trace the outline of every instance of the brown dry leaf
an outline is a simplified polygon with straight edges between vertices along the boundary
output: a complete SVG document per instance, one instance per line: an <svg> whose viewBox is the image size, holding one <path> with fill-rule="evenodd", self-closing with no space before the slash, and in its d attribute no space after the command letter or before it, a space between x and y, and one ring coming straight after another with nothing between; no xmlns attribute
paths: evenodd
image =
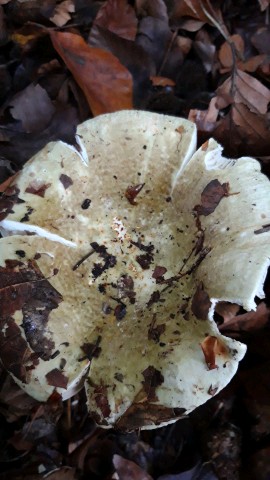
<svg viewBox="0 0 270 480"><path fill-rule="evenodd" d="M253 113L243 104L235 104L226 116L217 121L216 127L212 130L211 134L220 142L221 142L226 150L226 155L240 157L238 156L244 155L260 157L268 155L270 144L269 129L267 119L263 116Z"/></svg>
<svg viewBox="0 0 270 480"><path fill-rule="evenodd" d="M180 2L176 2L171 16L174 20L186 16L191 17L204 23L207 23L216 27L222 32L224 36L228 36L228 32L226 27L224 23L221 11L213 6L209 0L184 0Z"/></svg>
<svg viewBox="0 0 270 480"><path fill-rule="evenodd" d="M218 54L219 60L225 69L229 69L233 68L234 60L232 52L232 48L228 41L225 41L222 45L220 49ZM238 52L239 56L242 56L244 52L244 41L242 37L238 34L234 34L227 39L230 40L231 44L233 44L236 51Z"/></svg>
<svg viewBox="0 0 270 480"><path fill-rule="evenodd" d="M218 108L222 109L233 103L246 105L250 111L259 114L266 114L269 101L270 103L270 90L267 88L259 81L250 75L237 69L234 75L229 77L217 90L217 96L218 96L216 104Z"/></svg>
<svg viewBox="0 0 270 480"><path fill-rule="evenodd" d="M224 316L224 323L218 327L222 331L228 330L233 331L253 331L258 330L265 327L269 323L270 319L270 309L265 302L261 302L258 306L256 311L249 312L236 316L235 316L237 312L236 307L234 311L232 310L233 304L228 304L232 306L231 307L230 314L226 313L221 313L216 307L216 311L221 315Z"/></svg>
<svg viewBox="0 0 270 480"><path fill-rule="evenodd" d="M128 4L127 0L107 0L100 8L96 17L93 24L93 29L96 26L106 29L116 34L120 37L124 38L128 40L135 40L136 35L137 31L137 25L138 21L134 9Z"/></svg>
<svg viewBox="0 0 270 480"><path fill-rule="evenodd" d="M230 41L234 46L236 53L237 58L234 58L232 48L228 41L224 42L220 49L218 54L220 62L223 67L220 69L221 73L225 73L229 71L233 68L234 64L236 64L238 69L243 71L254 72L267 60L267 55L263 54L254 56L246 60L241 60L244 55L244 47L245 47L243 38L238 34L236 34L229 37Z"/></svg>
<svg viewBox="0 0 270 480"><path fill-rule="evenodd" d="M132 461L128 460L123 457L119 455L115 454L113 457L113 463L115 468L118 475L119 480L152 480L152 477L144 470L135 463Z"/></svg>
<svg viewBox="0 0 270 480"><path fill-rule="evenodd" d="M55 112L55 108L45 89L38 85L31 84L13 97L9 104L13 118L22 122L23 130L27 133L42 131L47 127Z"/></svg>
<svg viewBox="0 0 270 480"><path fill-rule="evenodd" d="M242 133L242 138L246 141L248 145L252 145L256 148L259 149L269 141L269 128L266 122L263 118L256 114L251 112L244 104L239 104L232 109L232 120L235 125L240 128L238 129L240 136ZM255 151L250 154L256 155ZM257 149L257 153L259 156L259 152Z"/></svg>
<svg viewBox="0 0 270 480"><path fill-rule="evenodd" d="M213 336L207 336L203 341L201 344L201 348L202 348L205 359L205 361L209 369L210 370L218 368L215 362L216 356L217 355L221 355L226 356L227 350L223 343L217 337Z"/></svg>
<svg viewBox="0 0 270 480"><path fill-rule="evenodd" d="M219 110L216 106L216 97L213 97L209 104L208 110L203 110L191 109L189 113L188 120L192 121L196 124L199 131L206 132L211 132L215 129L217 125L217 121Z"/></svg>
<svg viewBox="0 0 270 480"><path fill-rule="evenodd" d="M72 0L65 0L56 6L50 19L53 23L59 27L61 27L65 25L71 18L71 17L70 13L74 13L75 11L74 1Z"/></svg>
<svg viewBox="0 0 270 480"><path fill-rule="evenodd" d="M62 58L86 96L88 102L94 116L104 113L125 109L132 109L133 105L132 98L132 77L128 70L123 66L115 56L108 52L101 49L92 47L86 44L82 37L72 33L67 33L51 31L50 34L54 47Z"/></svg>
<svg viewBox="0 0 270 480"><path fill-rule="evenodd" d="M240 305L223 301L222 302L218 302L215 307L215 312L219 314L223 319L224 320L224 324L223 325L228 322L233 318L234 318L239 311L240 309Z"/></svg>

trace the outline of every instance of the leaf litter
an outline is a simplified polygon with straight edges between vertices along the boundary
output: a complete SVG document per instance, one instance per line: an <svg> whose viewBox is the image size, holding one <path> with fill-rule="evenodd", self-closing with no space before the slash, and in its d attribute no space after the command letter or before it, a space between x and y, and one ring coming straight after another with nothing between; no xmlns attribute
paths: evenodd
<svg viewBox="0 0 270 480"><path fill-rule="evenodd" d="M270 173L269 103L270 99L269 32L267 22L268 0L236 3L229 0L221 3L197 0L178 2L138 0L134 2L115 0L96 2L67 0L60 2L53 0L25 2L0 1L1 46L0 85L0 182L6 182L28 159L48 142L60 139L74 145L77 124L92 116L115 110L136 107L189 118L197 123L201 145L212 135L225 146L225 153L230 157L249 155L261 158L264 171ZM269 474L270 425L269 402L269 367L270 357L269 308L270 282L268 277L265 288L267 294L265 302L258 301L257 312L245 312L232 304L223 303L216 306L216 320L221 330L248 344L248 354L232 384L186 419L153 432L126 434L98 429L87 415L82 392L63 404L57 396L43 405L28 397L2 369L0 374L1 452L1 479L10 478L18 479L49 478L55 480L93 478L98 479L129 478L137 480L155 478L162 480L220 478L265 480ZM215 339L206 337L203 347L209 364L214 369ZM153 381L159 382L158 373L152 371ZM30 185L38 194L44 191Z"/></svg>

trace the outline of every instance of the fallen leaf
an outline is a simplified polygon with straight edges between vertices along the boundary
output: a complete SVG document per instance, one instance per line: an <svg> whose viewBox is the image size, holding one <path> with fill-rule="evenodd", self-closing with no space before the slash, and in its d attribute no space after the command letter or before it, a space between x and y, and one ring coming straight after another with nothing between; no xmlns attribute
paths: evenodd
<svg viewBox="0 0 270 480"><path fill-rule="evenodd" d="M223 67L226 67L226 69L230 69L233 67L234 63L238 58L234 58L233 56L232 47L232 43L234 47L236 51L241 57L244 53L244 41L240 34L235 34L229 37L228 38L228 39L231 43L227 41L224 42L221 47L218 54L219 59Z"/></svg>
<svg viewBox="0 0 270 480"><path fill-rule="evenodd" d="M141 191L143 188L145 184L143 183L144 184L132 185L128 186L125 192L125 196L131 205L137 205L137 201L135 199Z"/></svg>
<svg viewBox="0 0 270 480"><path fill-rule="evenodd" d="M11 113L14 119L22 121L23 130L27 133L32 133L44 130L48 125L55 111L53 104L45 89L38 85L31 84L20 92L16 94L10 102L8 107L11 107Z"/></svg>
<svg viewBox="0 0 270 480"><path fill-rule="evenodd" d="M216 303L215 310L215 312L222 317L224 322L220 327L222 327L222 325L224 325L236 316L240 309L240 306L236 304L223 301Z"/></svg>
<svg viewBox="0 0 270 480"><path fill-rule="evenodd" d="M150 79L152 83L153 86L165 87L166 86L175 86L175 81L172 80L168 78L159 76L151 76Z"/></svg>
<svg viewBox="0 0 270 480"><path fill-rule="evenodd" d="M15 178L15 176L18 174L15 174L13 175L5 180L5 181L0 184L0 192L3 193L8 187Z"/></svg>
<svg viewBox="0 0 270 480"><path fill-rule="evenodd" d="M132 78L129 72L118 60L114 55L101 49L92 47L86 44L82 37L72 33L67 33L52 31L50 33L54 47L62 58L73 75L75 79L83 91L86 97L92 112L95 116L103 113L132 108Z"/></svg>
<svg viewBox="0 0 270 480"><path fill-rule="evenodd" d="M208 183L204 189L201 195L201 204L194 207L194 210L200 215L208 216L209 214L213 213L219 204L223 197L228 196L229 188L229 183L224 183L222 184L216 179Z"/></svg>
<svg viewBox="0 0 270 480"><path fill-rule="evenodd" d="M251 40L252 45L257 49L260 54L265 54L269 55L270 53L270 32L268 27L263 27L259 29L252 35Z"/></svg>
<svg viewBox="0 0 270 480"><path fill-rule="evenodd" d="M66 389L67 387L68 381L68 377L65 376L59 369L55 368L46 374L45 377L48 384L49 385Z"/></svg>
<svg viewBox="0 0 270 480"><path fill-rule="evenodd" d="M2 316L1 319L2 325L6 327L6 332L0 331L0 339L1 349L3 353L3 364L13 358L12 362L14 370L13 373L19 377L22 381L26 382L29 369L31 369L31 365L39 362L39 358L49 359L53 353L54 343L50 338L49 334L46 330L46 326L49 320L50 312L57 307L62 300L61 296L41 273L34 261L26 267L19 259L24 258L25 254L24 250L17 250L16 254L19 260L13 261L6 261L6 266L0 268L2 278L0 303ZM24 326L26 339L22 339L20 335L20 331L13 317L16 312L20 312L21 316L21 321ZM30 327L29 321L30 315L34 315L35 321ZM28 341L32 351L26 346ZM8 300L12 298L12 303Z"/></svg>
<svg viewBox="0 0 270 480"><path fill-rule="evenodd" d="M207 23L216 27L222 32L224 36L227 36L228 34L227 28L225 26L220 9L216 8L212 4L209 0L183 0L180 2L175 2L174 8L172 12L171 17L174 19L188 16L200 21L200 22Z"/></svg>
<svg viewBox="0 0 270 480"><path fill-rule="evenodd" d="M137 25L138 21L134 10L132 6L125 0L106 0L101 7L98 12L93 24L92 31L97 26L108 30L116 34L120 37L124 38L128 40L135 40L136 35L137 31Z"/></svg>
<svg viewBox="0 0 270 480"><path fill-rule="evenodd" d="M141 107L142 103L144 105L145 101L151 86L149 79L150 76L156 74L156 68L154 60L150 56L142 47L133 41L127 40L107 30L97 26L95 29L92 29L87 42L94 47L98 47L110 52L127 68L132 75L133 81L133 91L134 107Z"/></svg>
<svg viewBox="0 0 270 480"><path fill-rule="evenodd" d="M268 104L270 101L270 90L252 76L240 70L236 70L235 75L229 77L216 91L218 99L216 103L217 107L222 109L233 103L241 104L241 103L247 106L251 112L263 114L267 113Z"/></svg>
<svg viewBox="0 0 270 480"><path fill-rule="evenodd" d="M149 366L142 372L143 378L144 376L144 381L142 382L144 390L147 396L147 401L152 402L158 401L158 399L156 395L156 388L161 385L164 381L164 378L160 371L155 368L156 367L150 366Z"/></svg>
<svg viewBox="0 0 270 480"><path fill-rule="evenodd" d="M255 72L267 59L267 54L257 55L244 59L244 51L245 47L243 38L239 34L235 34L228 38L234 47L232 48L231 44L227 41L222 45L219 51L219 59L221 63L223 68L220 69L221 73L225 73L231 70L235 65L240 70L251 72Z"/></svg>
<svg viewBox="0 0 270 480"><path fill-rule="evenodd" d="M206 320L208 317L209 310L211 306L211 302L210 301L209 296L206 291L205 292L202 282L197 288L197 289L193 297L192 302L191 309L196 318L204 320Z"/></svg>
<svg viewBox="0 0 270 480"><path fill-rule="evenodd" d="M237 315L237 310L235 305L233 310L233 304L228 304L232 306L225 312L220 312L217 305L216 310L224 319L224 323L219 326L219 329L222 331L228 330L229 331L245 331L250 332L258 330L262 328L266 327L267 324L270 324L270 309L265 302L261 302L258 306L256 311L251 311L243 314Z"/></svg>
<svg viewBox="0 0 270 480"><path fill-rule="evenodd" d="M191 109L189 112L188 119L196 124L199 131L206 132L212 132L216 128L219 110L216 106L216 97L213 97L210 102L207 110L203 110Z"/></svg>
<svg viewBox="0 0 270 480"><path fill-rule="evenodd" d="M10 176L10 173L14 173L15 169L17 171L21 166L39 150L49 142L61 139L63 141L72 145L76 144L75 134L77 125L79 121L75 108L70 105L60 104L56 104L55 108L56 110L46 129L35 133L26 133L18 132L15 130L8 130L7 138L3 139L0 144L1 146L1 155L6 161L10 160L13 169L9 170L6 167L0 180L3 181Z"/></svg>
<svg viewBox="0 0 270 480"><path fill-rule="evenodd" d="M172 79L172 80L176 79L183 62L183 55L180 47L176 40L178 35L172 33L167 21L161 20L158 18L148 16L141 19L138 28L136 40L136 44L140 45L143 49L154 60L156 67L156 71L155 75L161 75Z"/></svg>
<svg viewBox="0 0 270 480"><path fill-rule="evenodd" d="M227 350L223 343L220 340L220 339L214 336L207 336L203 341L201 344L201 348L202 348L205 359L205 361L209 369L210 370L218 368L215 362L216 359L216 355L221 355L225 356L227 352Z"/></svg>
<svg viewBox="0 0 270 480"><path fill-rule="evenodd" d="M52 15L50 18L51 22L52 22L59 27L61 27L65 25L71 18L71 17L70 13L74 13L75 11L74 1L72 0L64 0L64 1L57 5L54 10Z"/></svg>
<svg viewBox="0 0 270 480"><path fill-rule="evenodd" d="M151 0L136 0L135 3L137 14L140 16L150 16L156 18L158 18L167 22L168 22L168 16L167 7L164 1L162 0L155 0L155 3Z"/></svg>
<svg viewBox="0 0 270 480"><path fill-rule="evenodd" d="M113 457L113 462L115 469L118 474L119 478L119 480L153 480L151 476L147 474L147 472L140 467L135 463L132 461L128 460L123 457L119 455L115 454Z"/></svg>

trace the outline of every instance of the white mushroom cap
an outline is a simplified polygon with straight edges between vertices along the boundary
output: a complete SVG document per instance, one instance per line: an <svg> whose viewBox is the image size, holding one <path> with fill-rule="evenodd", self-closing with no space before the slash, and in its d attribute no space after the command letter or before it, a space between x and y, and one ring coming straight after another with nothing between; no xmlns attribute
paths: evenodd
<svg viewBox="0 0 270 480"><path fill-rule="evenodd" d="M262 227L270 222L269 181L260 173L258 161L248 158L230 161L222 157L221 147L212 139L194 154L196 139L196 126L187 120L144 112L124 111L94 118L78 127L79 152L62 142L51 143L28 162L0 202L1 225L6 237L1 239L0 273L2 313L0 335L0 355L3 363L20 385L30 394L40 400L46 400L55 389L66 399L85 381L89 410L99 424L127 429L150 428L172 422L200 405L224 387L233 376L246 350L245 345L221 335L212 319L215 302L222 300L238 303L248 309L255 308L254 296L263 297L263 284L269 262L269 230Z"/></svg>

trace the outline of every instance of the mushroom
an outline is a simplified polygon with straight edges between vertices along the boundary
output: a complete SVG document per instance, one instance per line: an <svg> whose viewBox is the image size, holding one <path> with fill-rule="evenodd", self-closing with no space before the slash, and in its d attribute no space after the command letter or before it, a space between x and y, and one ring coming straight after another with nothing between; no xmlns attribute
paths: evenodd
<svg viewBox="0 0 270 480"><path fill-rule="evenodd" d="M27 163L0 200L0 215L2 232L0 265L1 303L0 355L2 363L21 387L38 400L44 401L56 390L65 400L85 384L89 412L102 427L116 426L121 429L152 428L170 423L187 414L217 393L230 381L246 351L245 345L221 335L213 319L215 304L220 301L237 303L248 310L256 309L254 298L264 296L263 285L269 263L269 202L270 186L257 161L250 158L231 160L222 157L222 147L211 139L196 151L196 126L188 120L139 111L122 111L90 120L78 126L76 147L60 142L50 143Z"/></svg>

